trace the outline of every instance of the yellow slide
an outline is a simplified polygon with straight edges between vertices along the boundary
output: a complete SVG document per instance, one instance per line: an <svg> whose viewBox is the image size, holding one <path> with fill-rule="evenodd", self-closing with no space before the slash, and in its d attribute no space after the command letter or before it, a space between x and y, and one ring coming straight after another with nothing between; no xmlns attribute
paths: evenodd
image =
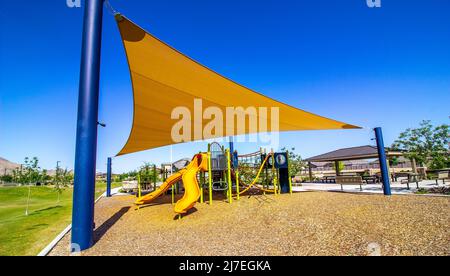
<svg viewBox="0 0 450 276"><path fill-rule="evenodd" d="M138 205L142 205L149 204L167 191L171 187L175 184L180 180L182 180L184 185L185 193L183 197L177 202L174 209L177 214L185 214L189 209L193 208L196 203L200 197L200 190L197 178L197 174L201 171L208 171L208 159L207 154L197 154L193 159L190 164L183 169L168 178L166 182L156 191L138 199L135 204Z"/></svg>
<svg viewBox="0 0 450 276"><path fill-rule="evenodd" d="M155 191L138 199L135 203L137 205L143 205L148 204L150 203L169 190L169 188L176 184L182 177L185 170L186 169L183 169L168 178L165 183L164 183Z"/></svg>

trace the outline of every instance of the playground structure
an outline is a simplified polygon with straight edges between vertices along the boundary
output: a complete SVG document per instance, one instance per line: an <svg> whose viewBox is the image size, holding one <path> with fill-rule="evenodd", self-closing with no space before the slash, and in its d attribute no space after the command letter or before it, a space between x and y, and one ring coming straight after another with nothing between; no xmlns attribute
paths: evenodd
<svg viewBox="0 0 450 276"><path fill-rule="evenodd" d="M207 191L208 201L211 206L213 202L214 193L224 193L229 204L235 200L239 200L241 195L255 191L257 192L277 194L286 193L292 194L292 182L289 172L289 152L274 153L273 151L266 153L263 149L254 153L243 155L239 155L237 151L231 152L234 147L232 142L229 149L227 149L216 142L208 145L208 152L195 155L189 165L170 176L164 179L164 183L157 189L155 185L153 192L141 197L141 188L143 184L140 177L138 176L139 197L135 204L139 206L149 204L161 196L167 193L170 188L172 195L172 203L175 205L174 210L180 216L187 213L197 202L204 203L205 191ZM181 180L184 187L184 196L175 204L174 198L175 190L178 190L178 184ZM244 177L239 173L244 172ZM164 175L166 171L161 170ZM154 169L156 173L156 167Z"/></svg>
<svg viewBox="0 0 450 276"><path fill-rule="evenodd" d="M238 84L194 61L150 34L123 16L114 11L128 60L133 87L134 105L133 127L126 145L118 155L123 155L174 144L171 134L172 119L169 111L176 107L189 105L188 110L196 99L206 99L210 105L225 108L229 106L246 108L250 106L279 107L279 124L275 131L325 130L338 129L358 129L359 127L313 114L274 100ZM85 7L78 106L72 227L72 248L83 251L93 246L94 199L97 149L100 63L103 11L104 0L85 0ZM211 191L215 181L217 189L227 187L228 199L231 204L234 192L237 197L253 189L276 193L289 191L289 177L287 156L283 157L283 153L267 153L259 168L256 178L247 185L241 182L239 165L234 175L230 165L239 162L239 156L232 161L231 155L235 156L233 149L224 151L228 168L225 175L216 174L216 180L213 175L213 151L207 152L208 188ZM390 195L388 171L386 162L381 128L375 129L386 196ZM204 154L199 154L182 175L173 176L191 180L190 184L195 184L197 172L205 173ZM195 186L193 190L185 194L185 202L181 202L176 210L183 213L197 202ZM272 186L267 182L257 183L262 171L278 173L277 177L272 173ZM236 125L233 131L234 136L258 133L248 127L239 131ZM207 140L221 137L202 136L193 140ZM108 181L110 186L111 174L111 162L108 162ZM272 128L272 113L264 117ZM241 156L241 161L251 157L255 159L257 155ZM200 201L202 198L204 184L200 188ZM228 133L225 124L221 133ZM279 170L274 170L279 162ZM269 165L272 158L272 169ZM233 189L233 175L235 180ZM192 118L191 123L196 125Z"/></svg>

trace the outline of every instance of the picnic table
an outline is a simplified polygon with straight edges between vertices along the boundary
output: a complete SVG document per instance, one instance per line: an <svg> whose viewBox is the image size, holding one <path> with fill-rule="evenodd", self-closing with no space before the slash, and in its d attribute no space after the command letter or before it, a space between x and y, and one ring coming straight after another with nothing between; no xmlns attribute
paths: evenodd
<svg viewBox="0 0 450 276"><path fill-rule="evenodd" d="M336 183L336 176L325 176L322 178L322 182L327 183Z"/></svg>
<svg viewBox="0 0 450 276"><path fill-rule="evenodd" d="M392 173L392 176L391 177L393 182L398 182L398 179L402 177L408 178L411 174L410 172L401 172L399 173Z"/></svg>
<svg viewBox="0 0 450 276"><path fill-rule="evenodd" d="M407 189L410 190L410 183L416 183L417 189L419 189L419 184L422 180L421 174L409 173L407 179L401 181L401 184L405 184L407 185Z"/></svg>
<svg viewBox="0 0 450 276"><path fill-rule="evenodd" d="M380 182L380 178L376 176L363 176L363 180L368 184L376 184Z"/></svg>
<svg viewBox="0 0 450 276"><path fill-rule="evenodd" d="M442 180L442 181L445 186L445 181L448 180L450 180L450 171L448 170L441 170L437 172L435 180L436 180L436 185L439 185L438 181L441 180Z"/></svg>

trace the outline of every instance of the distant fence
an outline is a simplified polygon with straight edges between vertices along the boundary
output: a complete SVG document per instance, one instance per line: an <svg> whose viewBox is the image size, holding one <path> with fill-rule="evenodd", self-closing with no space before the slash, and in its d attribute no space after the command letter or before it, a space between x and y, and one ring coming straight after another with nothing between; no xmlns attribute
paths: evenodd
<svg viewBox="0 0 450 276"><path fill-rule="evenodd" d="M354 171L363 170L380 169L380 168L379 164L364 164L362 165L346 165L344 169L344 170L351 171L356 170ZM409 163L403 163L395 166L391 166L392 169L411 169L412 165ZM335 169L332 167L327 167L329 166L325 167L322 167L312 168L312 171L315 172L330 171Z"/></svg>
<svg viewBox="0 0 450 276"><path fill-rule="evenodd" d="M45 186L49 184L50 183L39 183L41 184L33 183L29 183L25 184L17 183L8 182L0 181L0 186L5 187L14 187L25 186L23 187L32 186Z"/></svg>
<svg viewBox="0 0 450 276"><path fill-rule="evenodd" d="M5 187L13 187L22 186L22 184L16 183L12 183L1 181L0 182L0 186Z"/></svg>

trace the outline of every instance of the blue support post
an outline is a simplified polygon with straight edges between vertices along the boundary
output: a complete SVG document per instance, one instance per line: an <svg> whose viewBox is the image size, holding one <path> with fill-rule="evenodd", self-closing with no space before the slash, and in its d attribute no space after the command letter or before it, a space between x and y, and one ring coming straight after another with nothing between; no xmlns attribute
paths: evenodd
<svg viewBox="0 0 450 276"><path fill-rule="evenodd" d="M72 251L85 250L89 248L93 245L94 211L94 204L96 169L98 117L100 66L101 43L103 8L103 0L85 0L85 8L82 46L82 52L80 74L77 128L73 204L72 227Z"/></svg>
<svg viewBox="0 0 450 276"><path fill-rule="evenodd" d="M236 169L237 169L237 166L235 166L236 160L235 161L234 142L233 137L230 136L229 139L229 147L231 159L230 161L232 166Z"/></svg>
<svg viewBox="0 0 450 276"><path fill-rule="evenodd" d="M229 137L229 143L230 153L233 154L234 152L234 142L233 137Z"/></svg>
<svg viewBox="0 0 450 276"><path fill-rule="evenodd" d="M106 194L108 198L111 197L111 192L112 174L112 158L108 158L107 163L107 189Z"/></svg>
<svg viewBox="0 0 450 276"><path fill-rule="evenodd" d="M375 132L377 144L379 159L380 166L383 184L384 195L390 196L391 194L391 189L390 176L388 168L386 155L385 151L384 142L383 136L381 128L375 128L374 130Z"/></svg>

